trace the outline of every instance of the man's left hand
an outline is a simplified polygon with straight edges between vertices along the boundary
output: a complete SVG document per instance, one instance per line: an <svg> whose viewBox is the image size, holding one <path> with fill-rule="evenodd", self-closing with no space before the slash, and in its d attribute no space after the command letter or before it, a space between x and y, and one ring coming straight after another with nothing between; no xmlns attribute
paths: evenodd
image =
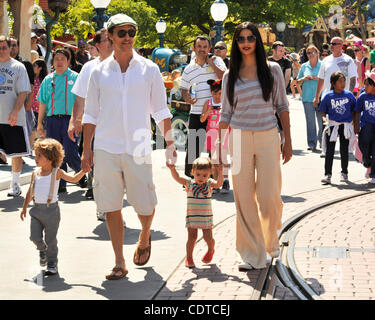
<svg viewBox="0 0 375 320"><path fill-rule="evenodd" d="M214 64L214 60L216 59L216 56L212 56L211 58L209 57L207 57L207 63L211 66L215 65Z"/></svg>
<svg viewBox="0 0 375 320"><path fill-rule="evenodd" d="M72 118L69 123L68 131L68 135L70 139L74 142L76 141L76 137L82 132L82 126L81 122L77 120L75 122Z"/></svg>
<svg viewBox="0 0 375 320"><path fill-rule="evenodd" d="M8 122L10 126L15 126L17 124L18 118L18 112L14 110L14 111L11 112L8 117Z"/></svg>

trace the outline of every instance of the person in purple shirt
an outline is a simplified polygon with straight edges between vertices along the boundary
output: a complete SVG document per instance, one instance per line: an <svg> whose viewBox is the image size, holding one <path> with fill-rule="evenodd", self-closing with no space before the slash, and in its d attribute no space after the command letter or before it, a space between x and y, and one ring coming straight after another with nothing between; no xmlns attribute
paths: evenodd
<svg viewBox="0 0 375 320"><path fill-rule="evenodd" d="M357 101L355 109L354 126L355 133L358 134L358 142L360 150L362 153L362 163L367 168L371 168L369 176L371 179L370 183L375 185L375 72L367 72L365 75L364 87L365 85L365 93L361 94Z"/></svg>
<svg viewBox="0 0 375 320"><path fill-rule="evenodd" d="M325 170L325 177L320 181L324 184L330 184L331 182L333 161L337 136L339 136L340 140L341 169L342 168L340 181L344 182L348 182L348 152L349 140L354 137L354 132L352 124L354 108L356 104L356 100L353 94L345 89L346 80L344 74L340 72L336 72L331 75L330 81L331 83L331 90L324 97L319 107L319 111L321 111L325 123L328 123L323 133L323 150L326 145ZM328 120L325 119L328 114Z"/></svg>

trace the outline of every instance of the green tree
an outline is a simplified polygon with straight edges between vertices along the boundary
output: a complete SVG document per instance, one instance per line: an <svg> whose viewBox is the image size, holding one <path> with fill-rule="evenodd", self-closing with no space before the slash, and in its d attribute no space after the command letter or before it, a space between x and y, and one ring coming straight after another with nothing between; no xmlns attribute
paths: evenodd
<svg viewBox="0 0 375 320"><path fill-rule="evenodd" d="M341 0L254 0L250 2L249 0L226 0L229 10L229 14L224 27L231 32L237 24L243 21L251 21L255 23L266 23L275 24L281 21L301 27L306 24L313 24L316 17L327 14L330 6L340 4ZM204 33L208 34L214 24L214 22L210 14L210 10L213 0L190 0L187 5L186 0L146 0L147 3L156 9L159 14L167 18L178 19L185 25L191 26L195 25Z"/></svg>
<svg viewBox="0 0 375 320"><path fill-rule="evenodd" d="M136 39L135 46L150 48L157 47L159 43L156 30L155 25L159 18L155 9L142 0L125 1L121 0L112 0L109 5L107 10L107 14L112 16L118 13L125 13L133 18L137 23L139 27L139 32ZM71 0L67 12L60 15L59 21L53 27L51 32L52 36L60 36L66 33L74 35L76 39L86 39L89 33L94 34L96 25L92 20L95 12L90 0ZM181 21L175 19L167 21L166 39L165 43L167 47L187 49L189 42L193 41L193 36L197 31L197 27L184 25Z"/></svg>

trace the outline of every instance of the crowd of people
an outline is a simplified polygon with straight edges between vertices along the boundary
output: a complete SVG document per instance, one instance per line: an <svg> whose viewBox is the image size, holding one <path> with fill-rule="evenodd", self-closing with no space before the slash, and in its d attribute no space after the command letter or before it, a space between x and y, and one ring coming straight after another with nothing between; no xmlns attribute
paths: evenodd
<svg viewBox="0 0 375 320"><path fill-rule="evenodd" d="M278 257L280 253L277 232L281 227L283 204L281 197L281 165L289 162L293 153L291 137L287 88L291 89L292 97L301 99L305 110L308 149L316 153L319 142L325 162L323 183L330 183L335 143L339 136L343 182L348 180L348 148L355 146L357 133L361 158L371 183L375 184L375 70L370 72L371 62L366 60L364 45L354 45L355 59L344 53L344 44L342 38L332 37L329 47L323 46L322 52L313 44L297 53L286 55L284 43L277 41L272 44L272 55L268 58L257 26L248 21L236 26L228 58L226 42L220 41L212 49L210 39L205 36L196 36L193 45L194 56L181 74L175 73L173 87L180 90L182 99L191 106L186 150L184 178L176 169L177 154L171 131L171 114L168 107L165 86L157 64L134 51L134 39L139 31L137 22L123 13L111 16L106 29L99 30L87 47L83 40L78 41L78 51L61 48L54 50L51 60L52 73L43 58L44 52L32 33L32 49L39 56L30 63L19 58L17 40L0 35L1 96L0 101L0 150L12 160L12 179L8 196L21 195L19 179L22 168L22 157L31 155L34 148L36 167L21 212L21 220L25 219L29 202L35 202L29 213L31 217L31 239L39 250L40 266L47 266L47 274L56 274L58 261L57 234L60 218L57 194L67 192L66 181L76 183L87 190L85 197L96 200L98 219L106 221L115 255L115 266L105 279L112 280L121 279L128 274L123 252L124 224L121 213L124 193L137 214L142 227L133 260L134 265L142 266L148 262L151 252L151 227L156 211L157 200L153 178L151 155L150 116L154 119L165 139L166 166L170 169L172 179L183 186L187 197L186 226L188 233L185 264L189 269L195 267L193 255L198 229L202 229L208 252L201 258L204 264L212 261L215 250L211 199L214 192L227 193L230 189L228 173L231 168L234 198L237 213L236 248L239 258L238 269L243 270L265 268L268 257ZM76 172L67 174L67 165ZM202 155L207 150L208 157Z"/></svg>

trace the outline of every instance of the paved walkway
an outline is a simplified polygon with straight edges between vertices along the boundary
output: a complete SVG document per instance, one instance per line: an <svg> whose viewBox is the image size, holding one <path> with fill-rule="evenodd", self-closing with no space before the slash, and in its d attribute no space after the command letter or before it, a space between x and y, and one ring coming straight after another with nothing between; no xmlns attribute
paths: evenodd
<svg viewBox="0 0 375 320"><path fill-rule="evenodd" d="M132 258L140 231L140 224L134 211L125 200L123 213L127 226L124 242L124 250L129 274L125 279L116 282L105 281L104 276L113 266L113 253L106 225L96 220L94 202L85 200L83 196L85 191L68 183L68 193L59 197L62 215L58 238L59 244L59 277L44 277L38 264L38 257L34 246L29 240L29 220L20 222L19 213L33 166L33 159L26 158L22 176L22 196L15 199L6 197L6 190L9 186L10 166L0 166L0 232L0 249L5 259L0 259L0 299L127 299L249 299L259 296L258 290L260 271L238 272L235 263L235 210L232 190L228 195L216 195L213 200L214 219L217 224L214 230L216 242L216 251L212 264L204 265L200 261L206 250L203 240L198 243L195 252L196 269L188 270L181 264L185 255L186 232L184 227L186 196L181 188L174 182L165 166L164 150L153 151L153 170L158 200L157 213L152 226L152 253L150 261L145 267L139 268L132 263ZM370 189L363 179L365 169L350 156L349 172L350 184L337 183L339 175L339 160L334 161L333 186L323 187L320 182L324 161L316 154L306 150L305 120L301 101L290 100L294 156L291 162L282 167L283 180L284 222L302 211L332 200L356 194ZM296 258L300 272L304 272L303 262L308 260L298 254L309 254L309 250L319 245L312 242L310 247L301 244ZM350 212L364 207L363 201L373 207L369 201L359 196L358 203L349 205L346 217L351 216ZM291 293L280 287L276 292L276 299L295 299ZM374 216L368 215L368 219L361 224L367 227L362 233L352 232L363 237L368 233ZM316 274L307 276L318 280L326 295L328 286ZM183 173L184 153L179 153L178 170ZM307 229L300 232L297 239L304 234L311 232ZM305 228L314 229L314 221ZM354 244L349 248L363 249ZM350 250L349 257L355 257ZM314 257L309 261L318 262ZM333 224L338 219L331 219ZM339 225L336 230L343 228Z"/></svg>
<svg viewBox="0 0 375 320"><path fill-rule="evenodd" d="M297 266L304 277L314 284L313 288L318 288L317 292L324 299L348 298L375 299L375 259L375 194L369 195L347 200L320 210L300 222L300 226L296 245L295 256ZM260 295L257 285L261 275L261 270L253 270L246 272L239 272L235 265L236 257L234 252L235 244L235 216L234 215L214 228L214 235L216 242L216 250L214 258L211 264L205 265L199 261L206 251L206 246L203 240L199 241L194 252L195 269L187 269L182 262L168 280L165 286L155 298L159 300L177 299L182 300L199 300L214 299L237 300L251 299ZM305 210L313 208L327 202L356 195L371 190L365 180L355 184L340 184L309 192L299 194L294 197L284 197L284 208L283 223ZM316 247L343 247L350 248L350 258L340 259L318 259L313 257L314 253L312 249ZM276 289L275 297L279 300L295 300L296 298L290 291L282 287ZM334 285L332 290L332 281Z"/></svg>

